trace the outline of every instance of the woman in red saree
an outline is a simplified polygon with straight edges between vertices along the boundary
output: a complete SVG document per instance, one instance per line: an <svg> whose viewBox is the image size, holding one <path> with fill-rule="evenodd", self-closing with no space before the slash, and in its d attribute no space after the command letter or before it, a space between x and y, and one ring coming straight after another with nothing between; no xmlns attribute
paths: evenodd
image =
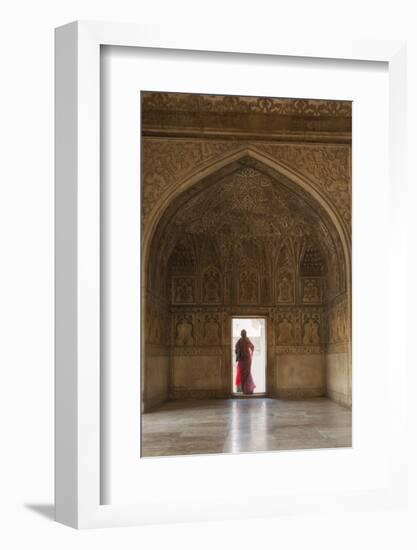
<svg viewBox="0 0 417 550"><path fill-rule="evenodd" d="M253 394L255 386L251 372L252 357L254 349L254 346L247 336L246 330L241 330L241 337L237 342L235 348L236 359L237 363L236 367L236 381L237 391L241 391L245 394Z"/></svg>

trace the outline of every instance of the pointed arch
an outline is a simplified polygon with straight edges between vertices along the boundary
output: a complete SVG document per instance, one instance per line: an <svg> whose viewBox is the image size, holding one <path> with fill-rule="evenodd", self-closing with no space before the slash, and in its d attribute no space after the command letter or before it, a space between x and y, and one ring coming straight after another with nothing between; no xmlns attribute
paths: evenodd
<svg viewBox="0 0 417 550"><path fill-rule="evenodd" d="M343 250L345 269L347 276L346 287L350 296L351 250L350 236L347 231L339 213L328 199L309 178L283 163L268 155L256 149L256 146L240 148L231 153L224 154L209 160L181 180L173 182L167 189L150 214L146 226L143 230L142 241L142 289L146 283L146 276L151 244L156 229L170 205L185 192L191 189L202 180L219 172L226 167L243 160L247 157L258 162L274 172L278 178L284 178L295 187L303 191L310 199L312 203L320 206L326 213L340 239Z"/></svg>
<svg viewBox="0 0 417 550"><path fill-rule="evenodd" d="M142 319L146 319L146 299L148 287L148 268L151 255L154 250L158 250L159 258L163 252L160 248L153 246L154 242L158 243L159 239L158 235L163 235L164 227L176 209L190 199L196 197L206 184L212 183L235 171L237 166L252 165L271 176L277 182L296 194L318 213L322 216L323 224L332 229L332 235L340 241L345 277L345 286L347 301L347 318L351 320L351 252L350 235L338 211L323 192L318 189L316 184L303 174L260 151L254 146L245 146L235 150L231 153L220 155L200 165L196 170L179 180L172 181L147 217L147 222L142 232L141 280L142 292ZM145 367L146 344L142 330L142 388L145 393L148 376ZM240 291L240 285L236 288L231 290L232 294ZM295 286L293 286L293 297L296 293ZM225 293L226 284L222 288ZM255 282L258 287L260 282ZM349 356L351 352L349 347Z"/></svg>

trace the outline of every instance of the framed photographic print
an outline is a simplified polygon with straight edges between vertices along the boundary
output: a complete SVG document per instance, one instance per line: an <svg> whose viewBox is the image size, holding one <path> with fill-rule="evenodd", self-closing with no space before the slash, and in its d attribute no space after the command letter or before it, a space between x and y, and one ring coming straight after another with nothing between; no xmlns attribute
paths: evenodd
<svg viewBox="0 0 417 550"><path fill-rule="evenodd" d="M405 373L406 363L392 343L402 337L405 302L396 292L398 280L405 279L404 259L395 244L401 236L402 172L404 53L403 44L380 41L325 44L310 42L295 44L262 36L248 43L243 32L181 36L133 26L104 23L75 23L56 29L56 513L58 521L77 527L262 516L316 509L358 508L401 501L406 479L391 475L404 461L403 433L393 426L404 422L401 393L389 389Z"/></svg>

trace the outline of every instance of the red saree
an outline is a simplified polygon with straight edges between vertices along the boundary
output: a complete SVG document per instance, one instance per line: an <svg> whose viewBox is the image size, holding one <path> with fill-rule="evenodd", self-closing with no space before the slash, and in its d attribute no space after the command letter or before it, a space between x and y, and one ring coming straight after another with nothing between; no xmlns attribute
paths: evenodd
<svg viewBox="0 0 417 550"><path fill-rule="evenodd" d="M254 349L254 346L248 338L241 337L236 343L235 350L237 360L236 385L239 392L239 386L244 394L253 394L256 384L255 386L251 372L252 357Z"/></svg>

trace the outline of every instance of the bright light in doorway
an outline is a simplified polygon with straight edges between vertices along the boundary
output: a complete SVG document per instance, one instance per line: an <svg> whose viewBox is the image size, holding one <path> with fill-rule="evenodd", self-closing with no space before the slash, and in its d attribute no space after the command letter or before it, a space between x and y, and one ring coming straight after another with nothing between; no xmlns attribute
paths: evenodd
<svg viewBox="0 0 417 550"><path fill-rule="evenodd" d="M236 377L236 366L234 349L237 341L241 335L241 330L245 328L248 337L255 346L252 362L251 372L256 386L254 394L265 393L266 389L266 324L264 318L232 318L232 359L233 367L232 392L236 393L236 387L235 383Z"/></svg>

